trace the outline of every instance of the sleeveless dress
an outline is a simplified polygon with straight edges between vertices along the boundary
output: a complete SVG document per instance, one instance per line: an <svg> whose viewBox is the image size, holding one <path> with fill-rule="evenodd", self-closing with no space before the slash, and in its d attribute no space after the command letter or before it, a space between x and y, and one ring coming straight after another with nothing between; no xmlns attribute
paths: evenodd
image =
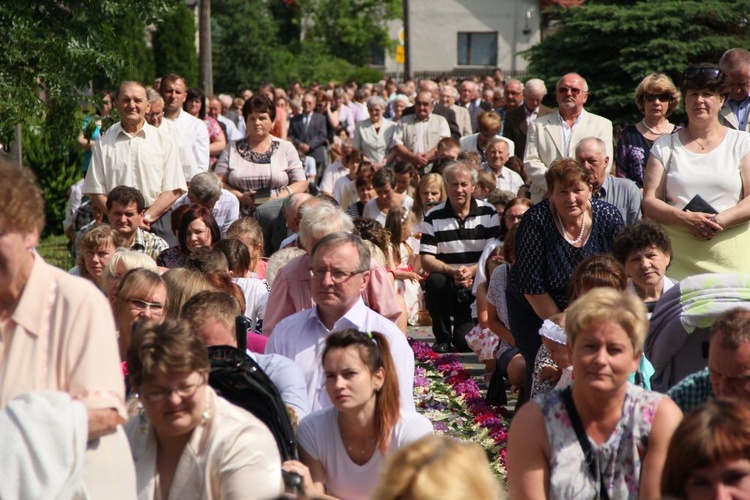
<svg viewBox="0 0 750 500"><path fill-rule="evenodd" d="M591 441L592 450L599 463L599 469L611 499L637 499L642 462L646 452L652 424L659 404L664 395L627 383L627 389L621 419L615 430L601 446ZM562 391L556 390L537 400L544 416L550 449L550 499L597 498L599 491L599 478L593 478L574 430L561 395Z"/></svg>

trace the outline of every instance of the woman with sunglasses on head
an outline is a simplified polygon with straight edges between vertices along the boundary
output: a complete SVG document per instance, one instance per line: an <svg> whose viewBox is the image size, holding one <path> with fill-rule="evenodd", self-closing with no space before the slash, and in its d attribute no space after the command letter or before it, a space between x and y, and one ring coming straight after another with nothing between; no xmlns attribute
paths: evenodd
<svg viewBox="0 0 750 500"><path fill-rule="evenodd" d="M276 498L282 491L281 460L275 440L267 427L251 414L219 397L208 384L209 363L207 350L203 342L183 320L168 319L162 323L149 321L136 330L127 353L127 361L131 385L137 393L138 412L125 426L135 464L138 500L180 499L223 500L253 498Z"/></svg>
<svg viewBox="0 0 750 500"><path fill-rule="evenodd" d="M644 178L643 212L645 216L661 224L671 240L674 251L671 266L667 271L668 277L680 280L689 276L705 273L750 272L750 262L745 255L750 239L750 135L724 126L719 121L719 113L729 92L730 84L725 74L715 64L703 63L686 69L679 87L684 97L689 123L685 129L658 139L652 148Z"/></svg>
<svg viewBox="0 0 750 500"><path fill-rule="evenodd" d="M635 97L635 104L644 117L641 121L635 124L630 124L624 127L616 144L615 156L617 171L617 176L633 180L639 187L643 187L643 176L650 149L655 141L661 137L679 131L682 127L668 121L668 116L678 107L680 100L680 94L669 77L660 73L652 73L644 78L637 87Z"/></svg>
<svg viewBox="0 0 750 500"><path fill-rule="evenodd" d="M431 433L433 424L423 416L414 412L405 413L400 410L398 380L388 341L382 334L375 332L360 332L353 328L331 333L326 339L321 358L325 374L326 391L334 406L309 415L300 422L298 437L300 461L288 461L283 464L284 470L301 474L303 478L303 493L311 499L326 494L349 500L369 499L376 487L387 455Z"/></svg>

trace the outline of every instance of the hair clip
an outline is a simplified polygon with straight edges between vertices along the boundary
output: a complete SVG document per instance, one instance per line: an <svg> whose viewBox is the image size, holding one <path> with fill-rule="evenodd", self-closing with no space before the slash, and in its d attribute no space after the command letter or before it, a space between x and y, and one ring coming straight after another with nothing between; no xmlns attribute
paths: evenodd
<svg viewBox="0 0 750 500"><path fill-rule="evenodd" d="M376 339L373 335L372 332L368 331L369 332L362 332L375 344L377 344L377 340Z"/></svg>

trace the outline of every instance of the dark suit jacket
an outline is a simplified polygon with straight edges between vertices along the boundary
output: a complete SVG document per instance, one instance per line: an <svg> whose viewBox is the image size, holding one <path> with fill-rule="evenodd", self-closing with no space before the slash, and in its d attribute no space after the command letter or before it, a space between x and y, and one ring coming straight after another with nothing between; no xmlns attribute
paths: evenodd
<svg viewBox="0 0 750 500"><path fill-rule="evenodd" d="M327 133L326 118L322 115L312 111L312 117L306 130L305 128L302 114L292 117L290 121L288 136L296 146L300 143L305 143L309 145L310 150L307 154L315 159L317 164L325 162L325 152Z"/></svg>
<svg viewBox="0 0 750 500"><path fill-rule="evenodd" d="M444 117L448 122L451 136L457 140L461 137L455 113L452 109L446 107L437 102L432 113ZM403 110L403 116L406 116L414 114L415 110L413 105Z"/></svg>
<svg viewBox="0 0 750 500"><path fill-rule="evenodd" d="M515 146L515 156L523 160L528 129L524 107L523 105L507 112L503 127L503 136L513 141ZM538 111L538 117L544 116L554 112L553 109L541 104Z"/></svg>

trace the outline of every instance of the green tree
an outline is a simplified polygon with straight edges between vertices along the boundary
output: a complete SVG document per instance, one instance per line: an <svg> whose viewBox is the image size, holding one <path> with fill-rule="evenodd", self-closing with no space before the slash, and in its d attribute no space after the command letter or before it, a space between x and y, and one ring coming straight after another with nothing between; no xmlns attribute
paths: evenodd
<svg viewBox="0 0 750 500"><path fill-rule="evenodd" d="M640 117L633 101L635 89L640 80L652 71L668 74L678 85L681 72L690 64L708 61L717 62L724 51L732 47L750 48L749 25L737 15L750 10L750 0L651 0L638 2L609 0L587 2L584 7L568 9L559 13L559 29L527 52L530 73L545 80L551 89L561 75L571 71L579 72L589 82L590 94L587 109L607 117L619 124L631 123Z"/></svg>
<svg viewBox="0 0 750 500"><path fill-rule="evenodd" d="M177 6L156 25L157 29L153 36L153 49L157 76L162 76L169 73L174 73L182 75L190 85L198 83L198 61L195 43L196 29L194 14L188 7L181 3Z"/></svg>

